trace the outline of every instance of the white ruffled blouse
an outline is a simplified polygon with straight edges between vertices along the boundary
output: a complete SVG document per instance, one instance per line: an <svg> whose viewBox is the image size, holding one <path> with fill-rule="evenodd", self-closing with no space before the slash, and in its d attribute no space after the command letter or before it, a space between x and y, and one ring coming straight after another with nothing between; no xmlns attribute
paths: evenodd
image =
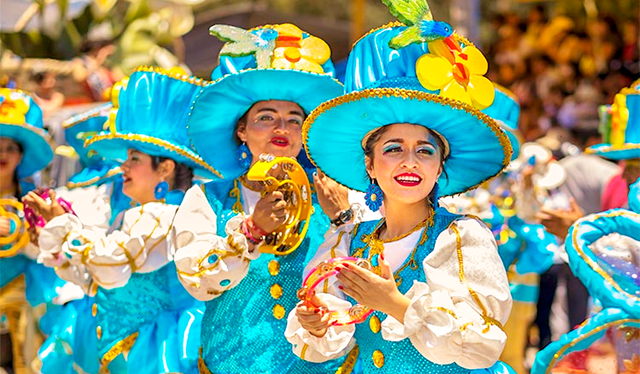
<svg viewBox="0 0 640 374"><path fill-rule="evenodd" d="M41 232L39 237L40 253L38 261L55 268L58 275L63 279L74 282L87 290L92 281L104 288L109 289L125 286L133 272L146 273L155 271L173 260L174 247L170 235L173 222L178 206L156 202L152 202L128 210L124 213L120 229L107 233L101 228L91 224L87 225L84 220L71 214L65 214L50 220Z"/></svg>
<svg viewBox="0 0 640 374"><path fill-rule="evenodd" d="M259 257L260 253L257 249L251 251L246 237L241 233L240 226L247 215L239 214L227 221L225 228L226 237L217 236L217 217L200 186L194 186L188 190L176 215L174 226L174 232L177 251L174 259L178 273L179 280L190 294L197 299L203 301L211 300L237 285L248 273L250 261ZM243 187L242 193L245 201L254 202L248 205L252 208L260 197L259 193L247 189Z"/></svg>
<svg viewBox="0 0 640 374"><path fill-rule="evenodd" d="M497 361L506 343L506 336L501 326L508 318L512 302L507 276L497 251L497 246L491 233L482 222L472 218L460 218L440 234L437 238L433 252L423 259L421 271L425 271L426 283L415 281L405 295L412 301L404 316L404 325L389 315L382 323L382 335L385 340L398 341L409 338L413 346L427 359L438 364L454 363L469 369L490 367ZM344 356L355 344L354 333L357 325L334 326L321 338L313 336L299 325L295 308L289 315L285 336L292 344L295 353L308 361L321 362ZM354 225L347 225L325 235L325 241L305 270L305 275L319 263L332 257L348 256L351 237ZM384 256L394 272L405 262L420 238L422 229L400 240L384 244ZM318 294L330 307L343 309L350 306L337 286L335 278L330 278L328 294Z"/></svg>

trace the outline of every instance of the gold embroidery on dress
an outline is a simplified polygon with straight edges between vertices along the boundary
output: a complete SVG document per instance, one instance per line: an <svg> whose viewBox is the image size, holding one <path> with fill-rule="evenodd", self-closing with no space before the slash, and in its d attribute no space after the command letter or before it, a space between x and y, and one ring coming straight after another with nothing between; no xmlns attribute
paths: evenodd
<svg viewBox="0 0 640 374"><path fill-rule="evenodd" d="M359 354L359 346L355 345L353 349L349 352L345 360L338 370L334 374L351 374L356 364Z"/></svg>
<svg viewBox="0 0 640 374"><path fill-rule="evenodd" d="M241 193L238 182L238 178L233 182L235 186L231 189L229 193L229 197L234 198L236 198L236 202L234 203L232 207L232 211L237 214L242 214L243 212L243 208L241 200Z"/></svg>
<svg viewBox="0 0 640 374"><path fill-rule="evenodd" d="M463 258L462 251L461 236L459 230L455 221L450 225L450 229L454 232L456 236L457 254L459 265L459 276L460 282L466 286L470 294L474 300L482 310L482 317L485 322L486 326L482 332L486 334L489 330L491 325L494 325L502 329L502 324L495 319L489 316L487 311L476 292L471 288L466 279L464 273Z"/></svg>
<svg viewBox="0 0 640 374"><path fill-rule="evenodd" d="M100 361L102 367L106 369L110 362L114 360L117 356L130 350L134 344L138 336L138 332L135 332L117 343L106 353L105 353Z"/></svg>

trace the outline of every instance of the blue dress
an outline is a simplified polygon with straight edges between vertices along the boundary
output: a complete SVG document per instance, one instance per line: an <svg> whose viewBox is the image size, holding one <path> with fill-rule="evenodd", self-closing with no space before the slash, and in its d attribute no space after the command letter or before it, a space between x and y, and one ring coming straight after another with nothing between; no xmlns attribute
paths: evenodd
<svg viewBox="0 0 640 374"><path fill-rule="evenodd" d="M95 285L92 289L93 297L87 297L67 304L64 322L59 325L58 334L48 340L49 345L40 349L43 373L97 373L105 369L114 374L138 373L151 374L176 372L185 373L197 373L198 350L200 346L200 324L205 304L192 298L178 281L175 265L171 261L150 272L133 272L123 286L108 289ZM168 207L177 205L184 194L171 191L167 196ZM69 239L71 245L78 245Z"/></svg>
<svg viewBox="0 0 640 374"><path fill-rule="evenodd" d="M287 324L287 316L299 301L295 293L302 284L302 273L305 266L323 240L323 236L329 227L329 220L323 213L314 193L313 200L313 211L306 236L301 246L289 255L279 256L262 253L258 259L251 262L248 274L237 286L225 292L219 297L207 302L202 324L202 359L200 363L201 373L294 373L309 374L318 373L351 372L340 366L350 364L343 359L322 363L313 363L302 360L293 354L291 347L283 335ZM219 236L226 237L225 228L227 221L237 215L233 210L233 205L243 201L241 195L229 194L240 184L236 181L212 182L205 185L204 191L210 204L217 216L218 223L217 228Z"/></svg>

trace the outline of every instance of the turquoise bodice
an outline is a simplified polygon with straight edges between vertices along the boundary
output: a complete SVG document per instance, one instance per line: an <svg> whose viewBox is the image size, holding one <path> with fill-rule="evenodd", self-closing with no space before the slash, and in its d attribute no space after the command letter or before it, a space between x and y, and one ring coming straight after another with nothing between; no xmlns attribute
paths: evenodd
<svg viewBox="0 0 640 374"><path fill-rule="evenodd" d="M334 373L340 366L344 359L319 364L304 361L293 354L290 343L284 337L288 312L295 308L298 301L296 292L301 285L304 266L314 255L316 250L324 240L323 235L329 227L329 220L323 213L314 194L313 199L313 212L305 239L299 248L289 255L279 256L268 254L261 254L259 258L251 262L248 274L237 286L218 297L206 303L206 309L202 324L202 357L209 371L213 373L302 373L306 374L321 373ZM228 220L238 214L231 209L241 198L240 190L232 197L229 193L240 185L237 181L206 183L204 190L210 204L217 216L217 234L225 238L225 227Z"/></svg>
<svg viewBox="0 0 640 374"><path fill-rule="evenodd" d="M198 302L189 295L179 281L174 263L170 262L161 268L149 273L133 273L125 286L109 290L99 287L95 299L97 307L96 324L100 330L98 344L99 357L103 357L114 345L136 332L143 326L156 320L160 314L166 311L188 309L194 307Z"/></svg>
<svg viewBox="0 0 640 374"><path fill-rule="evenodd" d="M471 372L471 370L462 368L456 364L442 365L431 362L419 353L413 346L408 338L398 342L384 340L380 328L380 324L388 315L375 310L366 321L356 326L356 331L354 336L359 347L359 357L365 373L431 373L454 374ZM415 281L426 283L425 273L421 263L433 250L438 235L460 216L450 213L443 208L438 208L434 217L434 224L427 228L426 239L416 247L415 251L405 262L408 266L402 267L395 274L396 282L400 282L398 288L404 294L409 290ZM368 221L357 225L352 234L350 249L352 255L363 248L362 257L369 258L369 246L363 242L364 235L370 235L379 225L381 221ZM372 264L376 265L378 260L376 254L371 259Z"/></svg>

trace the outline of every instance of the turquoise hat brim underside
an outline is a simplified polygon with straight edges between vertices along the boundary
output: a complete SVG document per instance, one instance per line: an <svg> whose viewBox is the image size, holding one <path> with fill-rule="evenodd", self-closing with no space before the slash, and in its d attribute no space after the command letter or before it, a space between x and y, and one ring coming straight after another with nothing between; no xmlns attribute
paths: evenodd
<svg viewBox="0 0 640 374"><path fill-rule="evenodd" d="M594 154L613 160L621 160L636 159L640 158L640 144L629 144L622 147L614 147L606 143L595 145L587 148L586 153Z"/></svg>
<svg viewBox="0 0 640 374"><path fill-rule="evenodd" d="M623 236L627 236L636 241L640 240L640 214L622 209L614 209L607 211L586 216L577 222L570 228L565 242L565 246L572 272L579 278L592 295L600 300L605 307L613 307L620 308L632 314L640 315L640 288L635 281L619 274L610 274L607 270L607 265L615 270L615 266L603 264L601 259L589 247L602 237L612 233L618 233Z"/></svg>
<svg viewBox="0 0 640 374"><path fill-rule="evenodd" d="M86 167L71 177L68 182L68 188L85 187L93 185L100 185L121 174L119 164L111 160L110 162L93 165Z"/></svg>
<svg viewBox="0 0 640 374"><path fill-rule="evenodd" d="M20 163L17 168L18 176L21 178L29 176L44 168L50 163L53 158L54 154L50 137L45 131L36 127L26 124L20 125L0 123L0 137L10 138L22 145L24 152Z"/></svg>
<svg viewBox="0 0 640 374"><path fill-rule="evenodd" d="M365 157L361 142L367 133L385 125L399 123L408 123L422 125L441 135L449 144L450 154L444 165L445 170L438 181L441 196L452 195L471 189L501 172L510 160L512 152L508 137L493 119L478 111L453 100L448 100L429 93L409 90L369 89L342 96L323 105L308 118L303 133L306 149L312 161L331 178L354 190L365 191L370 183L365 168Z"/></svg>
<svg viewBox="0 0 640 374"><path fill-rule="evenodd" d="M586 350L607 333L607 326L614 327L640 327L640 319L621 310L614 308L608 308L603 310L587 320L577 328L561 336L558 340L553 342L536 354L534 363L531 372L533 374L543 374L552 371L548 370L549 366L553 366L567 355L574 352Z"/></svg>
<svg viewBox="0 0 640 374"><path fill-rule="evenodd" d="M188 132L193 147L203 159L227 178L236 178L245 172L238 162L237 151L238 145L235 140L234 133L237 122L257 101L279 100L295 102L308 114L323 102L343 94L343 85L329 76L303 71L276 69L256 69L243 71L237 74L228 75L202 89L196 99L188 120Z"/></svg>
<svg viewBox="0 0 640 374"><path fill-rule="evenodd" d="M173 144L160 139L141 134L119 134L103 133L90 138L85 145L88 149L93 149L106 159L115 161L121 163L127 159L128 155L127 153L128 149L134 149L152 156L166 157L192 168L194 173L204 178L217 179L221 178L191 150L183 146ZM133 137L138 139L131 139Z"/></svg>

